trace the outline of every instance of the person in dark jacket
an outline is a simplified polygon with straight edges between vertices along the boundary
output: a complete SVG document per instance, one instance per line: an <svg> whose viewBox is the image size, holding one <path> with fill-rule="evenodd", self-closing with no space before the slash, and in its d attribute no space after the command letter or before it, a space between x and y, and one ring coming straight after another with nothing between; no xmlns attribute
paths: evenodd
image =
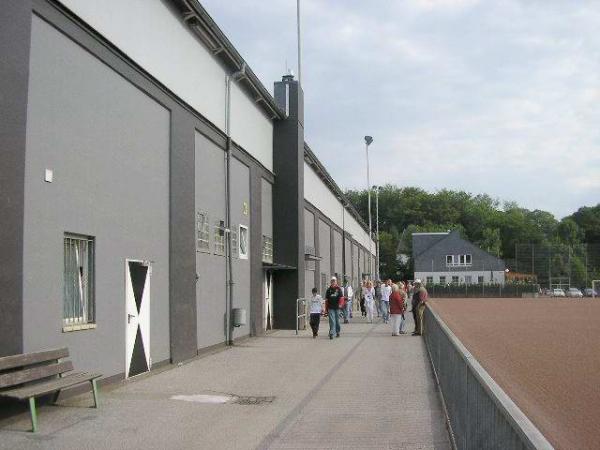
<svg viewBox="0 0 600 450"><path fill-rule="evenodd" d="M428 297L427 289L422 285L421 280L416 279L414 284L414 288L411 305L412 307L412 312L415 325L415 329L412 335L421 335L423 331L423 315Z"/></svg>
<svg viewBox="0 0 600 450"><path fill-rule="evenodd" d="M337 338L338 336L339 338L341 329L339 313L340 301L343 295L340 286L338 285L336 277L332 277L331 280L330 286L327 290L325 295L327 306L329 322L329 338L333 339L334 331Z"/></svg>

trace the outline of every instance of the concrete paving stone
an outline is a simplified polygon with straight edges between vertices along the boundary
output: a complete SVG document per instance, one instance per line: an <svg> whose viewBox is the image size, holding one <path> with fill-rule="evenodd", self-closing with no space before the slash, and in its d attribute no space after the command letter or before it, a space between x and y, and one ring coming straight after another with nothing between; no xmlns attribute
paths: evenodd
<svg viewBox="0 0 600 450"><path fill-rule="evenodd" d="M344 325L340 339L328 340L326 323L321 324L321 336L313 340L307 330L296 336L293 331L279 331L264 337L254 338L226 350L203 357L159 373L130 380L102 390L100 409L89 408L91 396L83 395L63 401L57 406L39 407L39 433L27 433L30 425L26 408L19 414L0 420L0 449L169 449L244 449L261 448L286 449L449 449L450 445L439 400L422 339L408 336L392 337L389 325L365 323L357 318L352 324ZM204 404L170 399L174 395L195 395L200 394L275 397L271 403L256 405L228 404Z"/></svg>

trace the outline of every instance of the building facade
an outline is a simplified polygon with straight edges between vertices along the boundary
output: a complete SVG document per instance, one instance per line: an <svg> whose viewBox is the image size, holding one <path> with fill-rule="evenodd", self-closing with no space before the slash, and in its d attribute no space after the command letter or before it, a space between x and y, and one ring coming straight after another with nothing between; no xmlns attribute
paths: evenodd
<svg viewBox="0 0 600 450"><path fill-rule="evenodd" d="M194 0L145 0L92 2L85 0L11 0L0 10L0 45L3 115L0 121L0 224L3 232L0 236L0 356L68 345L75 365L82 370L102 371L109 380L133 376L159 366L188 359L205 350L274 328L295 327L295 302L334 273L357 282L368 275L375 256L367 257L370 236L364 224L304 140L302 90L292 76L276 82L272 96L199 3ZM247 325L230 328L233 307L247 311Z"/></svg>
<svg viewBox="0 0 600 450"><path fill-rule="evenodd" d="M505 264L503 260L492 255L461 237L458 231L450 232L413 233L412 237L413 253L415 272L415 279L420 279L428 284L473 284L492 283L505 284Z"/></svg>

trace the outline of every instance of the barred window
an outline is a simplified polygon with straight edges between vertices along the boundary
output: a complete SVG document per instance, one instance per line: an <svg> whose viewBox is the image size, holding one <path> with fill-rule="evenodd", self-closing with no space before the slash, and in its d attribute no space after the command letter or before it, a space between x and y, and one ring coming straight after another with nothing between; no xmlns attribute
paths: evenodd
<svg viewBox="0 0 600 450"><path fill-rule="evenodd" d="M63 312L63 330L67 331L81 328L81 327L95 322L95 309L94 286L95 272L94 261L95 245L94 238L65 233L64 238L64 261Z"/></svg>
<svg viewBox="0 0 600 450"><path fill-rule="evenodd" d="M248 227L243 225L239 225L239 259L248 259L249 250L248 247Z"/></svg>
<svg viewBox="0 0 600 450"><path fill-rule="evenodd" d="M262 261L268 263L273 263L273 239L270 237L263 235L262 238Z"/></svg>
<svg viewBox="0 0 600 450"><path fill-rule="evenodd" d="M197 212L196 221L196 233L197 251L204 252L210 252L210 227L208 214L204 212Z"/></svg>
<svg viewBox="0 0 600 450"><path fill-rule="evenodd" d="M224 256L225 254L225 225L223 220L217 220L215 223L213 235L214 237L214 254Z"/></svg>
<svg viewBox="0 0 600 450"><path fill-rule="evenodd" d="M433 277L431 276L427 276L426 279L426 283L429 284L433 284Z"/></svg>

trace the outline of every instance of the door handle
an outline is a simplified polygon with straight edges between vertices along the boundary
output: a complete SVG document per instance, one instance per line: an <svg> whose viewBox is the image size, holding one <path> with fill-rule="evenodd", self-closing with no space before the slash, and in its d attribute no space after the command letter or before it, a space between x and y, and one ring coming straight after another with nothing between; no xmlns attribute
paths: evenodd
<svg viewBox="0 0 600 450"><path fill-rule="evenodd" d="M136 317L134 316L136 315L128 314L127 316L128 323L130 323L131 319L132 318Z"/></svg>

